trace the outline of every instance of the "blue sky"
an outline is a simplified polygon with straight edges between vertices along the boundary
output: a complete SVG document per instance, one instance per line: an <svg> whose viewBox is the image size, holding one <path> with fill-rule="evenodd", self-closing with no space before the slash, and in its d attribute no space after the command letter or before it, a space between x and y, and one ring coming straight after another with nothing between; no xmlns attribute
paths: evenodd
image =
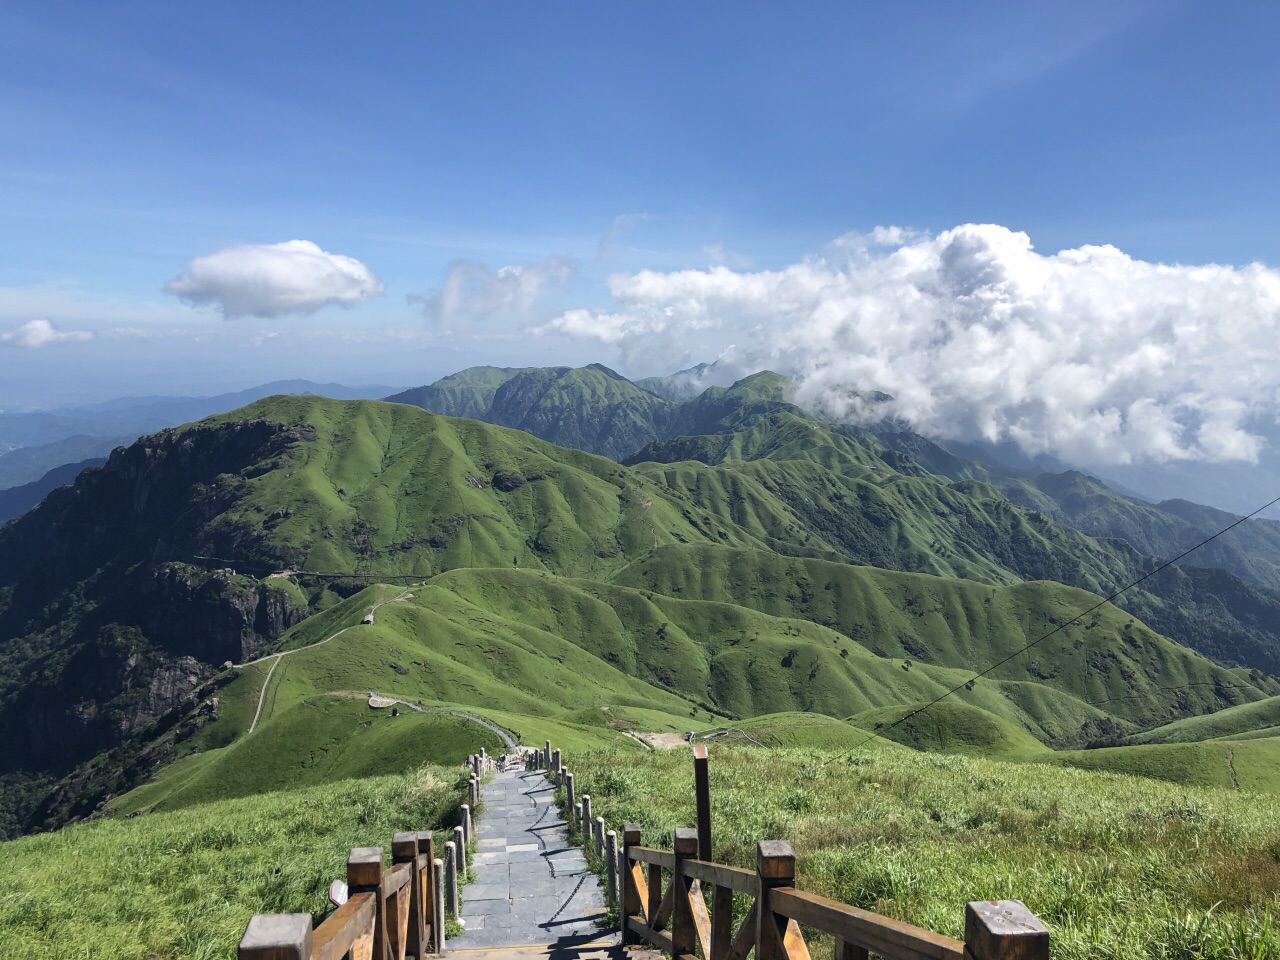
<svg viewBox="0 0 1280 960"><path fill-rule="evenodd" d="M11 2L0 10L0 407L43 406L129 394L215 392L282 377L412 386L472 363L610 362L638 376L683 359L710 359L743 336L741 327L686 322L678 350L660 337L638 350L624 337L554 321L568 310L618 311L618 278L721 267L745 275L829 257L836 238L894 224L931 236L969 222L1023 231L1040 254L1106 243L1145 263L1280 264L1276 39L1280 9L1270 3L840 4L399 4L261 3ZM224 319L229 288L254 270L205 259L233 247L253 251L294 239L360 263L370 277L273 315ZM451 309L430 297L453 279L461 293ZM1274 319L1267 302L1256 308L1260 338ZM661 297L640 307L672 312ZM529 284L511 286L513 266Z"/></svg>

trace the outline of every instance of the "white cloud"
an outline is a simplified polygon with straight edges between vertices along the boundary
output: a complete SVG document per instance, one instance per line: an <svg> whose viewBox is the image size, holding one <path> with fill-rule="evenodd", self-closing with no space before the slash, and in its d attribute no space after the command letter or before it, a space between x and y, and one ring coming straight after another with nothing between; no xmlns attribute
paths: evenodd
<svg viewBox="0 0 1280 960"><path fill-rule="evenodd" d="M310 241L294 240L279 244L233 246L188 262L182 274L164 287L164 291L194 305L215 305L227 319L252 316L270 318L291 314L309 315L330 304L346 306L383 294L384 285L362 262L350 257L329 253Z"/></svg>
<svg viewBox="0 0 1280 960"><path fill-rule="evenodd" d="M463 260L452 265L441 287L425 296L409 295L408 302L422 306L428 318L434 321L442 332L453 332L461 327L494 321L528 322L545 298L562 293L578 267L572 259L552 257L531 265L508 265L492 271L482 263Z"/></svg>
<svg viewBox="0 0 1280 960"><path fill-rule="evenodd" d="M597 252L597 259L602 261L608 258L612 252L614 246L619 237L652 218L649 214L644 212L622 213L615 217L608 229L599 241Z"/></svg>
<svg viewBox="0 0 1280 960"><path fill-rule="evenodd" d="M723 242L707 245L701 249L713 265L723 265L738 269L744 269L751 266L751 260L747 257L727 249Z"/></svg>
<svg viewBox="0 0 1280 960"><path fill-rule="evenodd" d="M890 227L839 239L830 258L811 258L775 271L740 272L719 265L708 270L646 271L611 278L612 310L568 310L537 329L616 345L625 357L685 356L693 343L706 356L713 338L737 343L736 362L782 370L801 378L798 401L840 418L866 415L854 391L882 390L895 398L877 411L903 417L925 433L961 439L1014 440L1030 453L1050 452L1082 464L1124 463L1144 459L1252 460L1263 445L1256 428L1280 414L1280 271L1261 266L1167 265L1136 260L1111 246L1086 246L1045 256L1034 250L1027 236L998 225L966 225L932 236Z"/></svg>
<svg viewBox="0 0 1280 960"><path fill-rule="evenodd" d="M39 319L30 321L12 330L0 334L0 344L21 348L38 348L51 345L91 340L95 336L92 332L84 330L66 331L59 330L53 323L46 319Z"/></svg>

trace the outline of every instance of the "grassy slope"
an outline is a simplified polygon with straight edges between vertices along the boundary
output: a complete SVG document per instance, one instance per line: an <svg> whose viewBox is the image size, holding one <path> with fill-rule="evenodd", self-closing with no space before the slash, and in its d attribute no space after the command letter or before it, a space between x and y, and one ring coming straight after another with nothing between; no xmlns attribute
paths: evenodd
<svg viewBox="0 0 1280 960"><path fill-rule="evenodd" d="M1138 745L1063 752L1045 758L1047 762L1092 770L1131 774L1188 785L1221 787L1261 793L1280 793L1280 737L1272 736L1256 739Z"/></svg>
<svg viewBox="0 0 1280 960"><path fill-rule="evenodd" d="M753 542L705 511L675 507L666 492L603 458L553 447L522 433L467 420L441 418L404 404L340 403L309 397L271 399L226 416L225 421L261 417L280 423L313 427L314 440L293 447L279 464L249 480L243 493L210 525L209 535L242 542L249 532L263 531L262 549L307 569L427 575L459 567L513 565L572 575L602 576L658 543L720 539L736 543ZM268 519L284 505L291 512L284 518Z"/></svg>
<svg viewBox="0 0 1280 960"><path fill-rule="evenodd" d="M210 960L232 956L247 921L254 913L328 912L325 892L331 880L344 877L347 853L352 846L389 846L393 832L453 826L466 787L454 769L428 768L419 773L329 782L312 788L239 799L125 821L102 820L0 844L9 875L0 905L0 935L6 960L43 960L50 957L92 957L96 960L135 960L140 957Z"/></svg>
<svg viewBox="0 0 1280 960"><path fill-rule="evenodd" d="M896 742L919 750L1006 759L1026 759L1037 758L1048 753L1044 746L1022 729L980 708L957 702L943 701L917 713L925 704L898 706L867 711L850 718L851 724L871 732L875 732Z"/></svg>
<svg viewBox="0 0 1280 960"><path fill-rule="evenodd" d="M1239 705L1208 715L1184 718L1131 737L1125 742L1133 744L1180 743L1249 735L1280 725L1280 697L1272 697L1267 699Z"/></svg>
<svg viewBox="0 0 1280 960"><path fill-rule="evenodd" d="M482 747L495 755L502 752L502 741L495 733L470 721L446 714L423 714L401 707L393 718L390 709L371 710L364 697L320 696L292 705L259 727L251 737L240 739L227 748L199 754L163 772L157 781L147 784L110 803L110 812L118 815L160 807L167 810L218 800L318 785L341 780L410 772L427 763L455 767Z"/></svg>
<svg viewBox="0 0 1280 960"><path fill-rule="evenodd" d="M1231 960L1280 957L1280 810L1261 797L1046 766L917 753L879 741L850 756L812 749L711 748L711 791L715 859L751 867L759 838L787 839L795 846L800 887L960 937L966 901L988 898L1021 898L1051 929L1055 960L1152 957L1210 957ZM640 823L646 845L669 849L674 828L696 822L687 752L657 752L622 762L607 754L569 756L578 783L608 824Z"/></svg>
<svg viewBox="0 0 1280 960"><path fill-rule="evenodd" d="M691 547L657 550L620 573L616 582L674 597L737 603L775 616L801 619L828 627L885 657L915 659L953 668L982 669L1060 626L1053 636L993 671L992 678L1016 682L1038 680L1029 697L1049 686L1125 720L1144 725L1165 722L1189 711L1206 712L1262 696L1245 671L1225 669L1159 636L1119 610L1106 605L1079 622L1072 618L1098 600L1088 594L1054 583L1030 583L1003 587L726 548Z"/></svg>
<svg viewBox="0 0 1280 960"><path fill-rule="evenodd" d="M791 746L851 744L863 735L834 718L859 713L858 721L874 722L964 683L971 674L960 667L882 658L833 629L801 618L774 616L726 602L680 599L630 588L507 568L450 571L414 588L372 587L296 627L282 643L290 652L275 668L257 732L245 735L272 660L252 665L222 691L220 718L202 729L185 748L210 751L112 803L114 811L177 806L333 776L464 754L469 737L461 722L406 713L397 719L373 720L361 701L368 690L435 707L461 706L489 717L532 743L548 738L575 750L621 741L623 729L688 730L724 722L713 713L760 718L757 740ZM1030 756L1039 747L1028 731L1048 742L1072 742L1088 730L1107 729L1176 708L1156 687L1126 684L1125 711L1110 716L1080 696L1107 694L1104 678L1170 655L1177 669L1208 671L1209 684L1227 684L1231 675L1153 635L1131 629L1121 613L1109 609L1091 627L1071 627L1060 653L1076 662L1094 657L1092 643L1111 650L1120 636L1133 659L1075 672L1062 666L1051 683L1014 678L980 681L923 717L907 741L916 746L989 750L1010 756ZM925 645L940 655L949 649L928 631L931 616L950 609L968 630L949 654L959 663L1025 635L1022 616L1072 599L1036 594L1056 585L1032 584L998 588L814 561L800 570L843 577L830 608L882 619L869 634L895 634L913 650ZM811 579L783 572L752 595L775 596L779 583L803 594ZM1239 751L1238 774L1271 789L1250 767L1269 758L1265 749ZM735 580L715 573L714 558L734 551L702 551L700 570L725 585ZM1077 675L1103 686L1069 690L1064 681ZM781 714L805 710L803 735ZM373 626L360 621L379 602ZM739 732L751 729L749 720L731 725ZM919 611L922 596L938 607ZM1130 769L1118 758L1108 768Z"/></svg>

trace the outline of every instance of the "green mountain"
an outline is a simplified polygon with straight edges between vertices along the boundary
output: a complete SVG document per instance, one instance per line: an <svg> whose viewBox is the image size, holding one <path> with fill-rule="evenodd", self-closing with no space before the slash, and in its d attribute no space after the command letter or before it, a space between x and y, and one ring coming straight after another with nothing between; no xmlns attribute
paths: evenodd
<svg viewBox="0 0 1280 960"><path fill-rule="evenodd" d="M1037 509L1019 508L992 483L970 478L953 480L926 469L918 459L867 431L815 421L792 407L754 419L741 431L650 444L629 460L639 472L680 493L691 506L722 510L781 553L798 553L887 568L1000 583L1022 580L1053 580L1107 596L1124 585L1153 573L1159 562L1119 539L1091 537ZM1280 594L1251 584L1226 571L1177 566L1151 577L1122 597L1118 603L1162 633L1209 656L1280 674Z"/></svg>
<svg viewBox="0 0 1280 960"><path fill-rule="evenodd" d="M511 378L535 368L502 368L479 365L445 377L430 385L414 388L387 397L387 401L415 405L441 415L479 419L485 419L497 390Z"/></svg>
<svg viewBox="0 0 1280 960"><path fill-rule="evenodd" d="M431 384L388 397L388 401L412 404L442 415L470 417L494 424L519 429L557 445L587 451L622 461L653 442L689 435L722 433L744 427L759 417L784 408L801 413L789 403L795 387L790 379L768 372L758 373L727 388L713 387L690 398L674 386L651 382L652 390L632 382L599 363L580 368L471 368Z"/></svg>
<svg viewBox="0 0 1280 960"><path fill-rule="evenodd" d="M714 431L646 445L646 460L631 467L479 421L436 416L409 404L278 397L136 442L0 531L0 732L13 747L0 761L14 829L85 813L187 750L234 750L239 737L279 743L263 756L280 758L327 697L386 692L407 701L487 711L510 729L552 724L594 743L600 728L556 715L614 708L679 723L802 711L838 717L935 698L1005 657L1009 660L956 696L1052 746L1083 746L1276 695L1280 687L1262 672L1275 654L1273 596L1220 571L1169 571L1127 600L1129 613L1105 606L1077 623L1077 614L1119 583L1153 569L1155 562L1121 541L1097 539L1013 504L988 482L942 478L869 432L816 421L790 404L789 381L763 373L672 408L603 369L467 372L455 395L494 387L489 410L556 411L591 389L595 411L668 410L667 427ZM416 585L360 634L376 644L321 643L374 609L364 584L389 579ZM247 665L264 653L312 646L284 659L262 698L275 658ZM1251 670L1216 665L1186 647L1243 661ZM562 426L585 431L590 419L566 413ZM1016 651L1060 627L1026 655Z"/></svg>
<svg viewBox="0 0 1280 960"><path fill-rule="evenodd" d="M555 444L620 459L660 436L664 436L674 405L598 363L581 368L558 367L517 369L484 367L471 368L432 384L389 397L390 401L412 404L442 415L471 417L491 423L519 429Z"/></svg>

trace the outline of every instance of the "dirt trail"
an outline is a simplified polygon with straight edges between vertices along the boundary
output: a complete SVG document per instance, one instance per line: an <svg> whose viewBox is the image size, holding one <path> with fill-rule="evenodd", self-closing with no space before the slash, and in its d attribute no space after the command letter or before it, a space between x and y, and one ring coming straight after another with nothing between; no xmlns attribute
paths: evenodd
<svg viewBox="0 0 1280 960"><path fill-rule="evenodd" d="M237 665L242 668L258 664L270 660L274 660L263 683L253 720L245 736L253 733L258 723L273 674L283 658L306 650L310 650L327 643L350 630L355 629L355 626L349 626L338 631L321 641L304 647L265 656ZM381 598L372 605L368 614L369 619L374 617L378 608L387 603L396 602L412 598L413 594L406 589L397 596L389 599ZM365 626L368 622L362 622L359 626Z"/></svg>
<svg viewBox="0 0 1280 960"><path fill-rule="evenodd" d="M370 690L368 691L370 698L376 698L382 705L389 706L393 704L399 704L423 714L444 713L473 722L490 730L500 737L508 751L515 751L518 746L517 742L506 730L483 718L462 711L441 707L424 707L412 702Z"/></svg>

